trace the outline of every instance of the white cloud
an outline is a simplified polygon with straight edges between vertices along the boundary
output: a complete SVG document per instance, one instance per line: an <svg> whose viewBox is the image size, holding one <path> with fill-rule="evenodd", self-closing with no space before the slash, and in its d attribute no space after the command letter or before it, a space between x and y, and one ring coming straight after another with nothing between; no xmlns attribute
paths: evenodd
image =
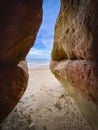
<svg viewBox="0 0 98 130"><path fill-rule="evenodd" d="M34 58L50 58L51 53L52 52L46 49L42 50L34 48L31 48L31 49L28 55L27 54L27 58L31 57Z"/></svg>
<svg viewBox="0 0 98 130"><path fill-rule="evenodd" d="M53 45L53 39L52 38L49 38L45 39L41 39L41 43L44 44L45 47L49 50L51 50Z"/></svg>
<svg viewBox="0 0 98 130"><path fill-rule="evenodd" d="M39 49L32 48L29 53L29 55L41 55L42 54L42 50L37 50Z"/></svg>

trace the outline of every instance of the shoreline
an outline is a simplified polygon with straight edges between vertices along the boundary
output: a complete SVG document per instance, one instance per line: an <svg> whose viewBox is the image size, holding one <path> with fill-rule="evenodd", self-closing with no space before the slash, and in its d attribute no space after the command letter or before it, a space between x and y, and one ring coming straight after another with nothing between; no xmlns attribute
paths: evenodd
<svg viewBox="0 0 98 130"><path fill-rule="evenodd" d="M42 63L27 63L28 67L28 69L34 69L45 68L49 68L49 64L44 63L46 64Z"/></svg>
<svg viewBox="0 0 98 130"><path fill-rule="evenodd" d="M28 72L33 71L40 71L49 70L50 72L50 68L48 67L49 68L45 67L44 67L42 68L28 68Z"/></svg>

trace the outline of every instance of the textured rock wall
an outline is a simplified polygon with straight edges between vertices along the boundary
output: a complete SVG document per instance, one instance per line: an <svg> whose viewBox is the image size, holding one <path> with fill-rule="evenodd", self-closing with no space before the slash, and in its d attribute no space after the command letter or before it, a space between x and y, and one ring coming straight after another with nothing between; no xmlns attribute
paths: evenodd
<svg viewBox="0 0 98 130"><path fill-rule="evenodd" d="M50 67L52 72L53 72L58 79L59 80L64 84L65 88L75 100L77 105L93 128L93 129L97 130L98 128L98 116L95 115L98 115L98 1L96 0L61 0L61 7L59 15L56 23L55 30L54 43L52 53L52 59Z"/></svg>
<svg viewBox="0 0 98 130"><path fill-rule="evenodd" d="M25 58L29 50L32 46L33 45L39 28L42 20L42 0L28 0L30 1L24 0L11 0L13 1L5 0L1 0L0 3L0 122L4 119L15 106L23 94L27 86L28 76L28 72L26 63Z"/></svg>

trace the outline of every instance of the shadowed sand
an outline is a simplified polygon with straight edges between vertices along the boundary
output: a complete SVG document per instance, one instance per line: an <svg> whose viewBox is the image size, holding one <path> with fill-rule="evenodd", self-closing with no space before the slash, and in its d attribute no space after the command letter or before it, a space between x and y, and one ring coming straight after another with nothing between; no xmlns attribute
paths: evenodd
<svg viewBox="0 0 98 130"><path fill-rule="evenodd" d="M68 96L67 92L65 92L63 87L62 86L56 79L49 69L41 68L43 69L29 69L30 78L29 80L28 87L24 95L18 104L5 121L1 124L1 128L0 130L91 130L90 126L88 125L86 121L81 114L74 104L74 102L70 100L69 96Z"/></svg>

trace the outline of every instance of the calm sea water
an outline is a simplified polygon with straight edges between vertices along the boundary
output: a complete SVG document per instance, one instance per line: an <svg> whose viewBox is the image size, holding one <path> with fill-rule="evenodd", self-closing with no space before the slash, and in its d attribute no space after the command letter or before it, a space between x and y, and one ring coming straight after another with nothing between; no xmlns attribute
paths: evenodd
<svg viewBox="0 0 98 130"><path fill-rule="evenodd" d="M51 59L40 58L36 58L30 57L28 58L27 59L28 67L31 68L49 68L50 60Z"/></svg>

